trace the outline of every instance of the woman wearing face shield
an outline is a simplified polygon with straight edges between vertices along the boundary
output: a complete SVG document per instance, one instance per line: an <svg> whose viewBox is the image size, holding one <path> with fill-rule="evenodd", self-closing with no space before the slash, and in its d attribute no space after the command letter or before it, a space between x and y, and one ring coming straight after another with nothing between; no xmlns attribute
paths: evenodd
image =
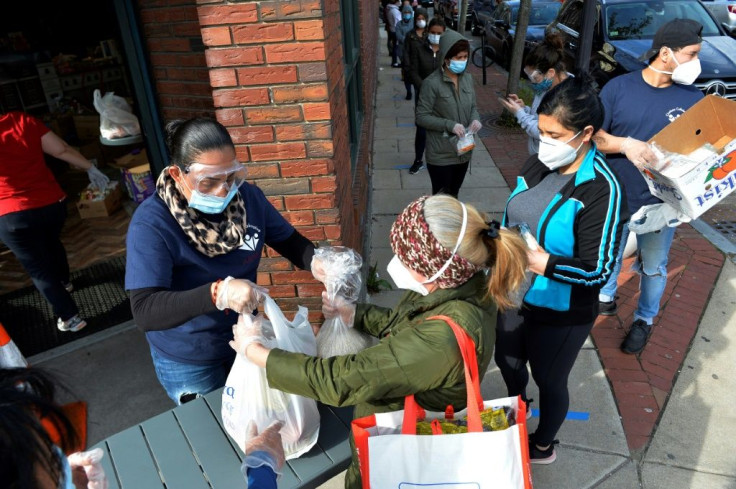
<svg viewBox="0 0 736 489"><path fill-rule="evenodd" d="M545 40L528 53L524 60L524 72L531 83L534 96L531 106L526 106L523 100L516 94L509 94L507 98L498 98L501 105L515 116L519 124L529 136L528 145L529 155L535 155L539 149L539 137L537 109L543 97L549 89L555 86L571 75L565 69L565 59L563 39L559 34L547 34Z"/></svg>
<svg viewBox="0 0 736 489"><path fill-rule="evenodd" d="M427 129L427 139L425 152L428 170L432 184L432 193L436 194L441 192L457 197L469 166L472 155L472 149L459 155L457 150L458 139L465 136L466 130L475 133L482 128L476 106L476 98L472 77L466 70L470 47L469 42L457 32L448 29L440 38L440 61L438 69L422 81L419 101L416 110L416 124Z"/></svg>
<svg viewBox="0 0 736 489"><path fill-rule="evenodd" d="M540 141L539 153L529 158L522 169L517 186L508 199L503 221L506 226L527 225L531 233L528 250L530 281L522 293L523 301L520 309L505 312L498 318L495 360L502 374L510 396L520 395L527 401L528 363L540 394L540 421L535 433L530 435L529 454L532 463L549 464L555 461L555 437L565 418L569 405L567 380L578 353L589 333L597 316L598 292L612 271L623 227L629 216L622 188L616 176L590 139L603 123L604 111L589 74L580 74L564 81L545 94L538 108Z"/></svg>
<svg viewBox="0 0 736 489"><path fill-rule="evenodd" d="M446 315L462 327L473 339L477 353L479 372L485 372L492 358L496 310L512 306L511 295L523 280L526 263L525 244L515 233L501 228L498 222L490 221L474 208L446 195L418 198L406 207L392 226L389 239L395 255L388 266L388 271L397 286L407 291L394 309L367 304L332 304L323 294L323 312L328 319L340 314L359 330L380 339L379 344L352 355L319 358L263 347L260 341L259 317L249 325L239 323L234 329L234 349L265 369L270 387L316 399L326 404L338 406L355 405L354 416L358 418L369 414L403 409L403 398L412 393L424 409L443 411L449 403L457 410L465 408L466 395L462 358L452 331L445 321L431 318L437 315ZM346 475L345 488L362 488L356 453Z"/></svg>
<svg viewBox="0 0 736 489"><path fill-rule="evenodd" d="M145 332L157 377L171 399L178 404L223 386L234 359L234 352L228 347L234 315L227 314L230 309L237 314L254 310L266 291L254 283L264 245L268 245L302 270L310 266L314 245L294 229L269 202L259 188L244 181L247 174L246 168L237 161L235 147L225 127L210 118L172 121L166 126L170 164L158 177L155 193L138 207L130 223L127 238L126 287L130 293L133 315L137 326Z"/></svg>

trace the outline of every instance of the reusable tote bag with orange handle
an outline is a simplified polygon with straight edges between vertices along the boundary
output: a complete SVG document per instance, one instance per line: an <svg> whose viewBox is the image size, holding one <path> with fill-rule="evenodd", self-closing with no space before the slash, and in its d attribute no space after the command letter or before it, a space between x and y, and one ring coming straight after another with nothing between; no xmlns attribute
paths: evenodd
<svg viewBox="0 0 736 489"><path fill-rule="evenodd" d="M454 413L450 407L444 412L425 411L417 405L412 395L405 397L405 410L386 413L379 413L354 420L352 426L364 489L412 489L428 485L435 489L532 489L527 441L526 406L519 396L486 401L482 401L474 342L460 326L447 316L435 316L429 319L445 320L453 330L463 358L467 390L467 409ZM515 424L498 431L484 431L480 414L482 410L505 407L513 413ZM467 433L442 434L442 423L451 418L467 421ZM417 419L430 423L433 435L416 435Z"/></svg>

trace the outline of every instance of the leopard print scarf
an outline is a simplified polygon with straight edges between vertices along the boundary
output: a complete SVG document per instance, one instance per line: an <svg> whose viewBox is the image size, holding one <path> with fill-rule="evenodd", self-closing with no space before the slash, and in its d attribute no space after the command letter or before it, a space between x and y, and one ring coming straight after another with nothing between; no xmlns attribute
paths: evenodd
<svg viewBox="0 0 736 489"><path fill-rule="evenodd" d="M243 200L239 192L237 192L223 213L223 219L219 222L212 222L203 217L203 215L194 209L189 207L186 199L180 192L174 179L169 174L167 167L160 174L156 183L156 189L158 194L163 200L193 246L201 253L207 256L212 257L228 253L242 245L245 230L246 212Z"/></svg>

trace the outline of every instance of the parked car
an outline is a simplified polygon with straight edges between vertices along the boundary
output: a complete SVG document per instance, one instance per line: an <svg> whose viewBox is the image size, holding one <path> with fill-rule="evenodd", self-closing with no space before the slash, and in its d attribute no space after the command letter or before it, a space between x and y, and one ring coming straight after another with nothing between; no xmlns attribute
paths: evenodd
<svg viewBox="0 0 736 489"><path fill-rule="evenodd" d="M704 6L709 10L712 15L731 36L736 36L736 0L701 0Z"/></svg>
<svg viewBox="0 0 736 489"><path fill-rule="evenodd" d="M492 59L508 69L510 62L520 4L520 0L507 0L499 2L497 7L493 10L485 24L484 31L486 45ZM537 43L543 41L547 25L555 19L561 5L560 1L554 0L548 1L534 0L531 5L530 17L525 40L524 55Z"/></svg>
<svg viewBox="0 0 736 489"><path fill-rule="evenodd" d="M694 85L707 94L714 94L736 100L736 40L728 35L699 0L598 0L598 14L594 32L590 71L602 86L611 78L620 74L642 69L646 64L638 58L650 48L655 33L660 26L676 18L685 18L699 21L703 26L703 41L699 57L702 70ZM571 56L575 57L578 44L582 18L583 0L565 0L555 20L547 27L562 33Z"/></svg>
<svg viewBox="0 0 736 489"><path fill-rule="evenodd" d="M472 35L479 35L487 23L491 18L492 14L500 0L473 0L474 4L472 22Z"/></svg>
<svg viewBox="0 0 736 489"><path fill-rule="evenodd" d="M449 28L457 30L460 4L458 0L435 0L435 4L434 15L442 17ZM472 29L472 24L474 1L470 0L468 6L466 15L465 30L468 31Z"/></svg>

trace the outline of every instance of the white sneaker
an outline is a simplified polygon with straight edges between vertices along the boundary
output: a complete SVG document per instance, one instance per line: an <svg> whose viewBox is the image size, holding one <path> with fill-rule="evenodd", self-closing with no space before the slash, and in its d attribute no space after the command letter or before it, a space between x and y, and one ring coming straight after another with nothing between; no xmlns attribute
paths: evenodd
<svg viewBox="0 0 736 489"><path fill-rule="evenodd" d="M60 331L67 332L69 331L74 332L80 331L82 329L87 325L86 321L79 317L79 315L76 315L71 318L65 321L60 318L57 319L57 327Z"/></svg>

